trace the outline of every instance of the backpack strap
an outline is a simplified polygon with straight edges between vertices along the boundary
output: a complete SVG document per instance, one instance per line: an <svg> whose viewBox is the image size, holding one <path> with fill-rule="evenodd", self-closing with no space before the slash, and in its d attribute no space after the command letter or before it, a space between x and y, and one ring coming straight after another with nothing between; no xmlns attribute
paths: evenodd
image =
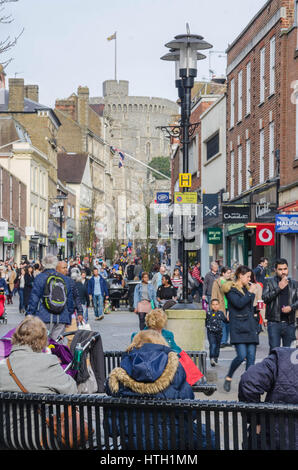
<svg viewBox="0 0 298 470"><path fill-rule="evenodd" d="M29 393L27 389L24 387L15 374L11 366L11 364L9 358L6 359L8 360L6 360L9 371L9 373L12 378L21 390L25 393Z"/></svg>

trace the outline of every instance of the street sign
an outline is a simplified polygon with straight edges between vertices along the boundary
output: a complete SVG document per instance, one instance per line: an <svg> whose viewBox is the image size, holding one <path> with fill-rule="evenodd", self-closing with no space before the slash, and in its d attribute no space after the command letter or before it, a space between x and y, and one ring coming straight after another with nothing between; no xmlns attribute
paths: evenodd
<svg viewBox="0 0 298 470"><path fill-rule="evenodd" d="M170 202L170 197L169 192L157 192L156 194L156 198L157 204L165 204Z"/></svg>
<svg viewBox="0 0 298 470"><path fill-rule="evenodd" d="M285 215L281 214L282 215L276 215L275 219L276 221L276 233L298 233L298 214Z"/></svg>
<svg viewBox="0 0 298 470"><path fill-rule="evenodd" d="M4 243L14 244L12 243L14 243L14 229L10 229L8 230L8 234L7 236L3 238Z"/></svg>
<svg viewBox="0 0 298 470"><path fill-rule="evenodd" d="M174 203L183 204L196 204L197 202L197 193L195 192L184 192L186 193L179 192L175 192L174 195Z"/></svg>
<svg viewBox="0 0 298 470"><path fill-rule="evenodd" d="M207 236L208 244L221 244L222 242L223 236L222 229L217 227L215 228L208 228L207 231Z"/></svg>
<svg viewBox="0 0 298 470"><path fill-rule="evenodd" d="M186 188L187 188L191 187L192 181L192 177L191 173L180 173L179 176L179 187Z"/></svg>
<svg viewBox="0 0 298 470"><path fill-rule="evenodd" d="M274 246L275 241L274 240L274 227L275 226L263 224L265 225L258 225L256 229L256 246Z"/></svg>
<svg viewBox="0 0 298 470"><path fill-rule="evenodd" d="M65 244L66 239L64 238L57 238L57 246L64 246Z"/></svg>

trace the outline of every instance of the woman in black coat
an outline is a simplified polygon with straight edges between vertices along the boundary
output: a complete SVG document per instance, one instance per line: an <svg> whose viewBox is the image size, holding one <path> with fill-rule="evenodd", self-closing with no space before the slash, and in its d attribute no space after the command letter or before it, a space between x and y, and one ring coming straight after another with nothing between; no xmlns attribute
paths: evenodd
<svg viewBox="0 0 298 470"><path fill-rule="evenodd" d="M228 303L230 330L230 341L235 347L237 355L233 360L231 364L227 375L225 379L224 386L225 391L229 392L231 388L232 375L246 358L246 370L255 363L256 347L259 342L258 331L258 326L254 316L254 308L253 306L257 285L250 282L251 276L251 270L246 266L239 266L236 271L235 276L235 281L228 281L222 285L222 291L226 296Z"/></svg>
<svg viewBox="0 0 298 470"><path fill-rule="evenodd" d="M24 305L26 311L28 306L31 293L33 286L34 280L33 267L29 265L29 266L25 268L24 285Z"/></svg>

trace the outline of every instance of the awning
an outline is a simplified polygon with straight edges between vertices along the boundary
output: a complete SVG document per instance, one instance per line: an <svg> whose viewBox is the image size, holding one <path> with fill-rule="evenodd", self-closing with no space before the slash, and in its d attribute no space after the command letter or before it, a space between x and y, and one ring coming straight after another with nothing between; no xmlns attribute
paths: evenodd
<svg viewBox="0 0 298 470"><path fill-rule="evenodd" d="M266 225L269 226L275 226L275 223L259 222L251 222L246 224L245 223L245 227L250 228L258 228L256 227Z"/></svg>
<svg viewBox="0 0 298 470"><path fill-rule="evenodd" d="M278 209L276 210L283 212L298 212L298 200L297 200L294 202L290 203L283 206L278 207Z"/></svg>

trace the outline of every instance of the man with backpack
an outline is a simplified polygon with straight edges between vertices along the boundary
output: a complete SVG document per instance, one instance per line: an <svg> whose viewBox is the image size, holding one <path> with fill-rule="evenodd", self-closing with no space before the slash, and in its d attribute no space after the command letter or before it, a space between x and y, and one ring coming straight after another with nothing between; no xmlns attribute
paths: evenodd
<svg viewBox="0 0 298 470"><path fill-rule="evenodd" d="M35 278L26 313L28 315L37 315L46 325L50 336L54 341L65 331L65 327L71 323L72 314L74 310L74 302L70 278L56 271L58 260L56 256L49 254L43 258L42 263L45 270Z"/></svg>

